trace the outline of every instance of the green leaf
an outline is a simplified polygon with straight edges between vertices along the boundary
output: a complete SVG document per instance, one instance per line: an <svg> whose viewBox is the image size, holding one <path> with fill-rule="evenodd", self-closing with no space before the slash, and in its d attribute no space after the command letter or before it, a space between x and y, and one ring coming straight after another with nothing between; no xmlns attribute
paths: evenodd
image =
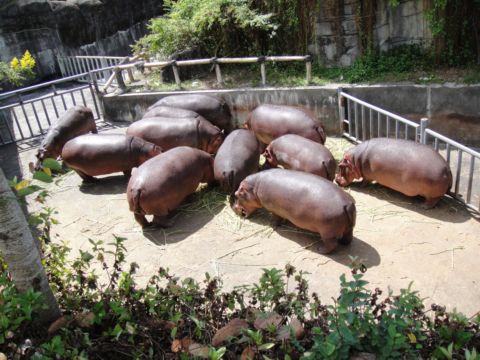
<svg viewBox="0 0 480 360"><path fill-rule="evenodd" d="M36 185L30 185L30 186L22 188L22 189L17 191L17 196L22 197L24 197L36 192L37 191L41 189L42 188Z"/></svg>
<svg viewBox="0 0 480 360"><path fill-rule="evenodd" d="M59 162L52 158L46 158L42 163L43 167L45 167L53 170L60 171L62 170L62 166Z"/></svg>
<svg viewBox="0 0 480 360"><path fill-rule="evenodd" d="M258 347L258 348L260 351L264 350L268 350L274 347L276 345L273 343L268 343L264 344Z"/></svg>
<svg viewBox="0 0 480 360"><path fill-rule="evenodd" d="M35 179L43 182L50 183L53 181L52 177L46 174L45 172L41 171L36 171L33 175L33 179Z"/></svg>
<svg viewBox="0 0 480 360"><path fill-rule="evenodd" d="M324 351L326 356L331 356L334 352L336 348L335 345L329 342L325 342L324 345Z"/></svg>

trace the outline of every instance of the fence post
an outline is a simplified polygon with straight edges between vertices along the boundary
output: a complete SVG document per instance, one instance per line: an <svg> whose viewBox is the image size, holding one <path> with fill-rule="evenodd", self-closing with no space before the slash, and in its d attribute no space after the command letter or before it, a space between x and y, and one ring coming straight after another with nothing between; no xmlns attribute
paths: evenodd
<svg viewBox="0 0 480 360"><path fill-rule="evenodd" d="M218 84L221 85L223 84L223 81L220 66L218 62L216 57L212 58L212 63L214 64L215 68L215 70L217 81Z"/></svg>
<svg viewBox="0 0 480 360"><path fill-rule="evenodd" d="M345 110L345 99L341 94L343 90L340 86L337 90L337 97L339 113L339 124L341 133L345 132L344 131Z"/></svg>
<svg viewBox="0 0 480 360"><path fill-rule="evenodd" d="M122 72L118 67L115 67L114 70L115 76L117 83L118 87L122 93L126 91L126 86L123 79Z"/></svg>
<svg viewBox="0 0 480 360"><path fill-rule="evenodd" d="M260 56L258 59L258 61L260 64L261 76L262 82L262 86L266 86L266 73L265 58L264 56Z"/></svg>
<svg viewBox="0 0 480 360"><path fill-rule="evenodd" d="M426 134L425 132L429 124L429 119L427 118L422 118L420 121L420 143L422 144L426 144Z"/></svg>
<svg viewBox="0 0 480 360"><path fill-rule="evenodd" d="M177 65L175 60L174 59L171 63L172 68L174 75L175 81L178 87L181 87L181 82Z"/></svg>
<svg viewBox="0 0 480 360"><path fill-rule="evenodd" d="M305 56L306 74L306 79L307 85L311 83L312 79L312 57L311 55L307 55L308 56Z"/></svg>

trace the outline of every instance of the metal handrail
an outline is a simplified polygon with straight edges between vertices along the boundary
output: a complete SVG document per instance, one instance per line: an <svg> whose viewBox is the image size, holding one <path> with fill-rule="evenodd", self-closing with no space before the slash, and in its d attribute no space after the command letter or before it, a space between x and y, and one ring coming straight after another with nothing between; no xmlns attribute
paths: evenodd
<svg viewBox="0 0 480 360"><path fill-rule="evenodd" d="M391 118L405 123L410 126L415 127L419 127L420 125L412 121L395 114L380 108L376 106L364 101L354 97L344 92L340 92L340 95L345 97L355 102L372 109L373 110L378 112Z"/></svg>
<svg viewBox="0 0 480 360"><path fill-rule="evenodd" d="M468 147L449 138L430 129L425 129L425 132L430 135L442 141L450 144L467 153L473 156L480 158L480 153Z"/></svg>

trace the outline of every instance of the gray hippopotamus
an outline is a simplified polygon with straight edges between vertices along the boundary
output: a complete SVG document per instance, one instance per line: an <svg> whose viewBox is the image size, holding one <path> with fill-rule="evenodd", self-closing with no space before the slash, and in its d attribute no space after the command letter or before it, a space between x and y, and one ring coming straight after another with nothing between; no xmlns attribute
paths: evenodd
<svg viewBox="0 0 480 360"><path fill-rule="evenodd" d="M158 117L181 118L195 118L201 115L193 111L180 108L175 108L167 106L156 106L151 108L144 114L142 118Z"/></svg>
<svg viewBox="0 0 480 360"><path fill-rule="evenodd" d="M95 181L94 176L103 175L118 172L123 172L128 177L132 168L137 167L147 160L161 153L161 148L138 137L115 134L101 134L94 135L86 134L75 138L69 141L64 145L61 156L64 163L77 172L84 181Z"/></svg>
<svg viewBox="0 0 480 360"><path fill-rule="evenodd" d="M316 119L315 115L306 109L291 106L264 104L259 106L249 114L245 124L245 127L253 131L261 143L268 144L274 139L287 134L296 134L304 137L324 145L326 139L326 135L322 125Z"/></svg>
<svg viewBox="0 0 480 360"><path fill-rule="evenodd" d="M314 174L325 178L331 181L335 179L336 163L330 151L323 145L295 134L288 134L275 139L269 144L264 153L266 160L271 166L275 167L279 165L286 169L302 171Z"/></svg>
<svg viewBox="0 0 480 360"><path fill-rule="evenodd" d="M321 177L300 171L280 169L270 169L248 176L241 184L235 195L237 199L234 205L234 211L238 214L248 217L257 208L263 207L279 217L288 220L300 228L319 233L323 241L323 245L318 249L322 253L330 253L336 248L338 242L347 246L352 240L356 217L355 201L349 194L342 190L333 183Z"/></svg>
<svg viewBox="0 0 480 360"><path fill-rule="evenodd" d="M136 136L160 146L164 151L180 146L188 146L200 149L211 154L215 154L222 142L224 136L222 131L200 116L193 118L173 118L159 117L142 119L131 124L127 130L127 135Z"/></svg>
<svg viewBox="0 0 480 360"><path fill-rule="evenodd" d="M422 207L426 209L434 207L441 198L450 188L452 184L452 176L451 171L446 161L430 147L412 141L383 138L376 138L364 142L348 150L339 164L339 173L336 177L336 182L341 186L347 186L355 179L362 179L366 182L376 181L380 184L409 196L423 196L425 201Z"/></svg>
<svg viewBox="0 0 480 360"><path fill-rule="evenodd" d="M194 192L200 183L210 183L214 182L213 171L213 159L207 152L188 147L177 147L148 160L139 167L133 170L127 189L127 197L130 209L134 214L136 221L143 227L151 225L163 227L170 226L172 222L168 220L169 213L179 205L186 197ZM144 215L154 215L152 223L148 222Z"/></svg>
<svg viewBox="0 0 480 360"><path fill-rule="evenodd" d="M36 156L38 160L36 166L37 170L40 166L42 161L47 158L56 158L61 154L64 144L68 141L80 135L89 133L90 132L96 134L97 130L92 111L90 108L78 105L69 109L59 117L57 121L51 125L41 144Z"/></svg>
<svg viewBox="0 0 480 360"><path fill-rule="evenodd" d="M244 129L236 129L227 136L216 155L214 163L214 171L215 179L219 182L222 189L231 194L236 191L241 181L247 176L258 171L259 165L260 149L260 145L254 134L248 130Z"/></svg>
<svg viewBox="0 0 480 360"><path fill-rule="evenodd" d="M177 95L166 96L155 103L147 110L150 110L158 106L165 106L184 109L193 111L199 114L212 123L220 128L225 130L228 134L232 129L231 113L227 103L221 98L214 96L202 94L181 94Z"/></svg>

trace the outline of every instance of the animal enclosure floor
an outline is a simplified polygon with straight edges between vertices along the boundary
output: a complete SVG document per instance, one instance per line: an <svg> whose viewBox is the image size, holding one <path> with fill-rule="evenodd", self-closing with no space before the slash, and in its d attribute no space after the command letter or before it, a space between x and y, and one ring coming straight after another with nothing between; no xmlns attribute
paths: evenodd
<svg viewBox="0 0 480 360"><path fill-rule="evenodd" d="M249 219L240 219L230 208L229 199L216 188L202 187L175 212L173 228L142 231L129 210L125 194L127 181L122 175L106 176L96 184L83 184L76 173L70 172L50 186L51 195L45 204L59 211L55 216L60 223L51 227L54 241L67 240L76 256L78 249L87 250L92 247L87 239L102 240L106 243L111 242L113 234L127 238L126 245L128 253L127 262L137 262L140 267L137 278L142 285L161 267L169 268L176 276L202 280L206 272L221 277L226 289L257 281L263 268L282 268L288 263L309 273L310 291L316 291L324 302L331 303L331 298L338 295L340 274L349 272L350 256L357 256L368 268L366 275L370 288L379 287L385 291L389 287L395 292L413 282L413 289L418 290L427 305L434 303L446 305L450 310L454 308L470 316L480 310L480 222L461 205L449 198L444 198L434 210L420 209L421 199L407 197L378 185L362 186L355 184L346 189L356 199L357 219L352 245L346 247L342 246L332 255L322 255L315 251L320 239L314 235L287 223L276 228L272 227L273 219L266 211L258 211ZM327 144L337 159L352 145L342 139L329 137ZM33 151L21 152L22 166L26 167L33 158ZM30 212L40 206L32 202ZM126 129L114 129L113 132L124 132Z"/></svg>

